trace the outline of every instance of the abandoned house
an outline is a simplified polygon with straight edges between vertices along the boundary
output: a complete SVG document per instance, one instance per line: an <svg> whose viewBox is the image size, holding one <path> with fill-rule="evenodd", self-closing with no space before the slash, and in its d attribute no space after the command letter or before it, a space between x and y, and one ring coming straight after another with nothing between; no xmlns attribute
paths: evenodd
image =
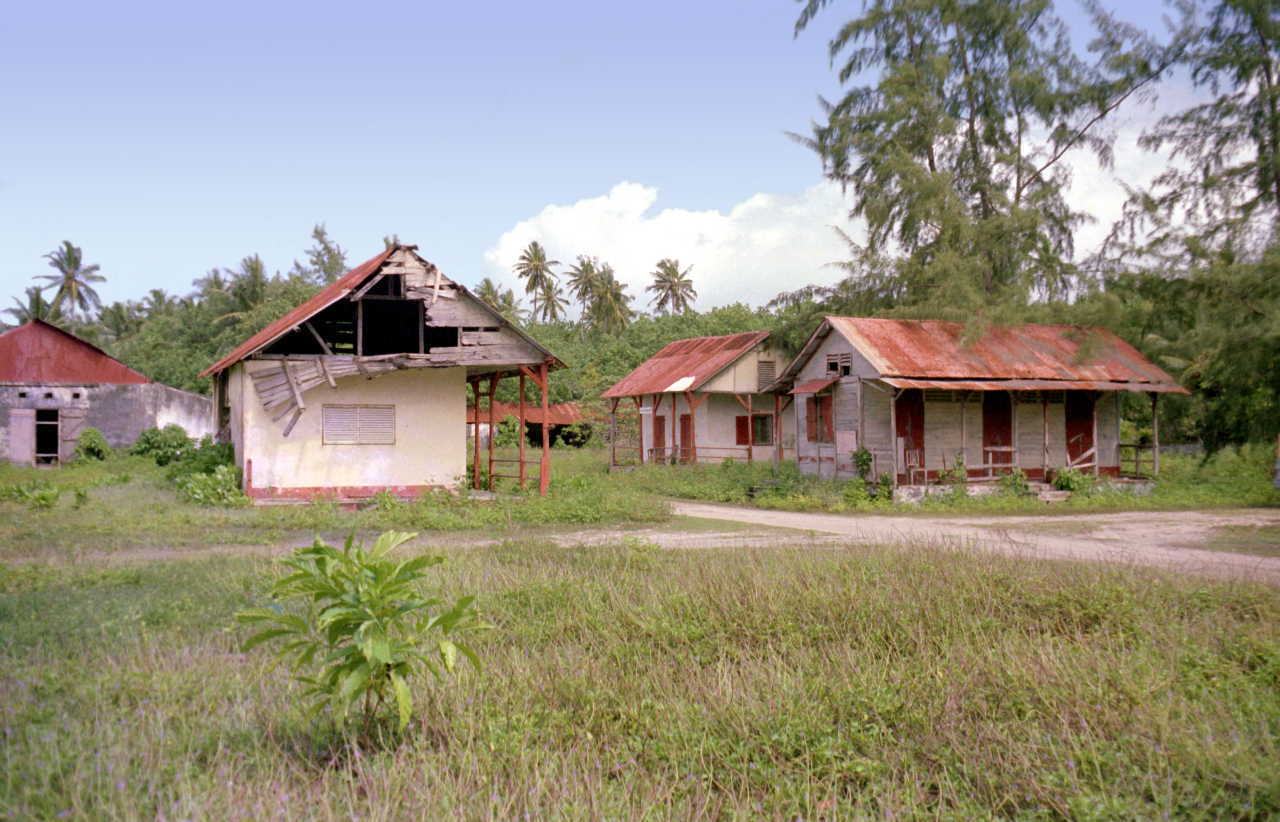
<svg viewBox="0 0 1280 822"><path fill-rule="evenodd" d="M328 496L342 501L365 499L383 490L407 498L428 489L456 487L467 475L466 411L469 387L475 400L492 397L501 378L517 377L523 397L526 378L541 388L542 408L546 409L548 373L564 365L548 351L417 254L415 245L395 245L349 272L246 341L203 373L213 377L218 434L234 443L236 464L243 470L243 491L257 503ZM526 460L523 445L513 478L536 483L544 495L550 478L548 443L544 436L540 460ZM471 485L480 488L482 456L476 439ZM498 464L517 460L497 460L490 445L488 481L492 489Z"/></svg>
<svg viewBox="0 0 1280 822"><path fill-rule="evenodd" d="M948 322L826 317L773 387L794 395L798 462L803 472L842 477L856 476L855 451L870 457L869 476L891 475L900 484L923 484L947 476L972 480L993 479L1018 467L1031 479L1042 479L1065 467L1111 476L1150 474L1159 464L1157 400L1161 393L1188 393L1169 376L1117 336L1102 329L1037 324L995 329L966 344L963 325ZM1148 394L1156 420L1151 444L1120 442L1120 397L1123 391Z"/></svg>
<svg viewBox="0 0 1280 822"><path fill-rule="evenodd" d="M36 320L0 334L0 453L14 464L58 465L72 458L81 433L87 426L99 429L113 448L130 446L145 428L177 424L195 438L212 432L210 398L151 381L88 342L43 321Z"/></svg>
<svg viewBox="0 0 1280 822"><path fill-rule="evenodd" d="M786 413L791 397L766 393L765 389L775 381L783 354L771 344L767 330L722 336L683 339L667 345L602 394L611 406L611 465L639 462L712 462L730 459L745 461L786 459L794 450L794 427ZM623 399L631 399L638 413L638 429L630 438L618 429L618 406Z"/></svg>

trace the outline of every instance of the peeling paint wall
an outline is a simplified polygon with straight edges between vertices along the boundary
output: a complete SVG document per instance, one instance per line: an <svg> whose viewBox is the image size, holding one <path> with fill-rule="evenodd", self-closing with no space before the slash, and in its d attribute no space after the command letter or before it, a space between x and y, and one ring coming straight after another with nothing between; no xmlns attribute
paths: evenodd
<svg viewBox="0 0 1280 822"><path fill-rule="evenodd" d="M466 385L464 368L416 369L394 372L371 379L361 376L339 379L336 388L321 386L303 394L306 409L288 437L283 436L286 419L273 422L256 395L248 370L278 368L278 362L247 361L237 368L231 379L233 409L242 415L239 437L233 412L233 436L241 445L238 451L247 482L257 489L326 489L455 487L466 470ZM325 445L322 436L321 409L324 404L351 405L391 405L395 407L395 444Z"/></svg>

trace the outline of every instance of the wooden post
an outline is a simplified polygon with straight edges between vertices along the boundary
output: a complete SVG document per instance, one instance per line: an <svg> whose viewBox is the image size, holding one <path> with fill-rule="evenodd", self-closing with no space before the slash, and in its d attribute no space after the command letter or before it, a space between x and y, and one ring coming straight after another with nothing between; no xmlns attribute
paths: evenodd
<svg viewBox="0 0 1280 822"><path fill-rule="evenodd" d="M781 395L774 393L773 431L775 440L775 464L780 464L783 458L783 450L781 416Z"/></svg>
<svg viewBox="0 0 1280 822"><path fill-rule="evenodd" d="M356 334L356 357L363 356L363 302L358 300L357 305Z"/></svg>
<svg viewBox="0 0 1280 822"><path fill-rule="evenodd" d="M617 433L617 418L616 413L620 400L617 398L612 398L610 406L610 460L609 467L611 469L617 465L617 451L616 447Z"/></svg>
<svg viewBox="0 0 1280 822"><path fill-rule="evenodd" d="M480 475L479 471L480 463L479 416L480 411L479 402L479 379L467 381L472 388L473 400L473 452L472 489L480 490Z"/></svg>
<svg viewBox="0 0 1280 822"><path fill-rule="evenodd" d="M527 479L525 462L526 458L526 400L525 396L526 380L525 374L521 372L518 378L519 402L519 482L519 487L523 490L526 486Z"/></svg>
<svg viewBox="0 0 1280 822"><path fill-rule="evenodd" d="M678 419L676 393L671 393L671 424L668 438L670 443L671 455L678 456L677 445ZM679 443L682 448L684 443Z"/></svg>
<svg viewBox="0 0 1280 822"><path fill-rule="evenodd" d="M645 462L645 456L643 444L644 437L643 424L643 416L639 413L643 402L641 397L637 396L632 398L636 407L638 426L638 442L637 446L639 454L639 460L642 466ZM651 420L653 415L651 413Z"/></svg>
<svg viewBox="0 0 1280 822"><path fill-rule="evenodd" d="M1043 474L1042 479L1047 482L1047 473L1049 465L1050 441L1048 426L1048 396L1045 392L1041 392L1042 406L1042 426L1043 432L1042 455L1042 470Z"/></svg>
<svg viewBox="0 0 1280 822"><path fill-rule="evenodd" d="M968 465L967 440L967 407L969 394L968 390L961 393L960 425L961 433L961 460L965 466L966 472L964 479L967 483L969 466Z"/></svg>
<svg viewBox="0 0 1280 822"><path fill-rule="evenodd" d="M541 496L545 496L548 490L550 477L549 432L549 400L548 366L545 360L541 365L539 371L541 390L542 422L542 450L540 466L540 476L539 491Z"/></svg>
<svg viewBox="0 0 1280 822"><path fill-rule="evenodd" d="M899 467L898 454L899 450L896 420L896 401L902 390L894 391L890 390L890 417L892 460L893 476L893 486L896 488L898 484L898 473ZM820 474L820 451L819 453L819 476Z"/></svg>
<svg viewBox="0 0 1280 822"><path fill-rule="evenodd" d="M496 491L496 479L494 475L495 462L496 418L495 397L499 376L496 372L490 375L489 382L489 428L488 451L488 488L491 492Z"/></svg>
<svg viewBox="0 0 1280 822"><path fill-rule="evenodd" d="M1153 455L1152 459L1153 467L1153 479L1157 476L1160 470L1160 461L1159 457L1160 453L1158 415L1158 400L1159 394L1155 392L1150 393L1152 416L1152 435Z"/></svg>

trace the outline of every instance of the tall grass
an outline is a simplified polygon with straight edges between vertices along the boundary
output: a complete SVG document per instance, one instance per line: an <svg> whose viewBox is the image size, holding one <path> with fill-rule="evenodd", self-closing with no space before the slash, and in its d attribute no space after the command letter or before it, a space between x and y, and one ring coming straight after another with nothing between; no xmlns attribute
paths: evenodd
<svg viewBox="0 0 1280 822"><path fill-rule="evenodd" d="M263 602L270 574L264 562L245 559L111 566L20 566L0 575L0 817L261 819L271 817L334 819L477 818L506 819L774 818L1265 819L1280 813L1280 593L1257 585L1210 583L1130 570L972 555L927 547L663 551L636 542L571 550L524 540L486 548L445 550L443 594L483 590L479 608L496 627L477 646L486 667L416 696L425 713L400 746L360 751L301 716L296 693L261 653L239 654L233 611Z"/></svg>

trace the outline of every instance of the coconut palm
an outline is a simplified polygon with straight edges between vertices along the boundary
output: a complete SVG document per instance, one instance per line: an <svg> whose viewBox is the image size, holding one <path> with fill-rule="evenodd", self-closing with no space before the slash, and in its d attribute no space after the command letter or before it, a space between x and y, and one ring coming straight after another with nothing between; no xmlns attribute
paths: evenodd
<svg viewBox="0 0 1280 822"><path fill-rule="evenodd" d="M40 288L36 286L31 286L25 290L27 299L25 304L17 298L13 298L14 307L4 309L3 313L12 317L16 324L21 325L36 320L41 320L56 325L64 323L66 319L59 308L45 299Z"/></svg>
<svg viewBox="0 0 1280 822"><path fill-rule="evenodd" d="M242 258L239 271L226 270L224 273L230 278L229 286L225 289L231 301L231 310L216 318L215 322L226 320L237 320L247 315L266 300L270 279L266 273L265 265L258 253Z"/></svg>
<svg viewBox="0 0 1280 822"><path fill-rule="evenodd" d="M574 266L569 269L569 289L573 296L580 304L582 311L582 317L586 317L598 286L599 280L599 262L596 258L579 255Z"/></svg>
<svg viewBox="0 0 1280 822"><path fill-rule="evenodd" d="M58 273L36 276L50 282L42 290L57 289L51 305L59 309L67 302L69 316L73 316L78 311L86 315L100 306L100 298L90 283L105 282L105 277L97 273L100 265L84 265L82 250L65 240L60 247L44 256Z"/></svg>
<svg viewBox="0 0 1280 822"><path fill-rule="evenodd" d="M545 323L554 322L563 318L568 304L556 282L550 280L539 295L540 313L540 320Z"/></svg>
<svg viewBox="0 0 1280 822"><path fill-rule="evenodd" d="M598 278L589 311L592 329L612 333L625 329L630 322L634 313L629 305L633 298L626 291L626 286L615 277L613 269L606 263L597 268Z"/></svg>
<svg viewBox="0 0 1280 822"><path fill-rule="evenodd" d="M142 321L138 305L131 301L122 303L118 301L102 309L98 318L98 322L107 332L113 340L120 340L133 334L139 329Z"/></svg>
<svg viewBox="0 0 1280 822"><path fill-rule="evenodd" d="M689 310L691 301L698 296L688 276L692 266L681 271L678 259L666 258L657 263L656 270L652 272L653 282L646 290L655 294L650 303L660 312L669 313L684 313Z"/></svg>
<svg viewBox="0 0 1280 822"><path fill-rule="evenodd" d="M556 260L548 260L546 252L539 242L532 240L521 254L513 268L514 273L521 279L525 281L526 293L533 296L533 316L539 315L539 297L546 288L548 283L556 281L556 276L553 269L561 263Z"/></svg>
<svg viewBox="0 0 1280 822"><path fill-rule="evenodd" d="M523 319L524 312L512 289L508 288L503 288L487 276L478 285L475 292L476 296L508 319L520 323Z"/></svg>

